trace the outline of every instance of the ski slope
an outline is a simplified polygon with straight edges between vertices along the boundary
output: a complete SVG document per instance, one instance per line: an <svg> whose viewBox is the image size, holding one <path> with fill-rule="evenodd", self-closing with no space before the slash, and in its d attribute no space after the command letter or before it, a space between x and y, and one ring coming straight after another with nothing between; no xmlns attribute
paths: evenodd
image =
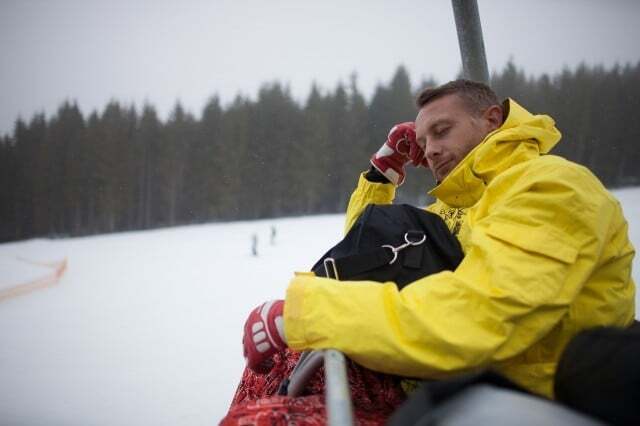
<svg viewBox="0 0 640 426"><path fill-rule="evenodd" d="M53 262L67 259L67 269L58 283L0 300L0 425L215 425L225 413L244 366L241 344L242 326L248 312L264 300L282 297L293 271L306 269L342 236L343 215L321 216L181 227L169 229L54 240L39 239L0 245L0 293L51 273L51 269L28 261ZM640 248L640 188L615 191L622 204L629 222L632 241ZM251 256L252 234L258 235L258 257ZM637 258L634 264L634 278L640 282L640 264ZM276 227L275 245L270 244L271 225Z"/></svg>

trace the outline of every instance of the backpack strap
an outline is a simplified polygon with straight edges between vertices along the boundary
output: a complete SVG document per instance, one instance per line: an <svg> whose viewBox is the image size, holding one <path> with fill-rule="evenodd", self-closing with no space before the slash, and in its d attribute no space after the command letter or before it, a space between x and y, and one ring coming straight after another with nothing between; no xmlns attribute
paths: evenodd
<svg viewBox="0 0 640 426"><path fill-rule="evenodd" d="M353 277L386 265L392 264L397 260L399 252L408 248L414 249L419 247L420 251L412 250L408 251L414 255L405 257L404 267L419 268L421 265L422 249L421 245L426 241L426 236L424 232L411 230L404 234L405 243L395 247L391 245L385 245L363 253L359 253L338 258L327 257L324 260L325 273L327 277L340 280L347 280Z"/></svg>
<svg viewBox="0 0 640 426"><path fill-rule="evenodd" d="M353 277L363 273L388 264L395 258L394 253L386 247L381 247L367 252L346 256L339 258L326 258L324 262L326 277L341 280L348 280Z"/></svg>

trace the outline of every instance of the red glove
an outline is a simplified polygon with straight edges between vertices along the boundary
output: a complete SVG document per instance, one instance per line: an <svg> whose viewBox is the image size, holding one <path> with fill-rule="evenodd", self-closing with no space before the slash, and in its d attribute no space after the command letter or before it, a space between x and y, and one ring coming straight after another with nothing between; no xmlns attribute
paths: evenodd
<svg viewBox="0 0 640 426"><path fill-rule="evenodd" d="M416 142L415 126L413 122L405 122L395 125L390 131L387 140L377 152L371 158L371 164L391 182L397 186L401 185L404 181L405 177L404 165L410 161L415 166L423 166L428 167L424 154L424 152Z"/></svg>
<svg viewBox="0 0 640 426"><path fill-rule="evenodd" d="M258 373L265 373L269 371L269 365L268 361L277 351L282 351L287 347L284 332L283 311L284 303L283 299L266 302L253 310L250 314L245 324L243 338L244 356L250 369Z"/></svg>

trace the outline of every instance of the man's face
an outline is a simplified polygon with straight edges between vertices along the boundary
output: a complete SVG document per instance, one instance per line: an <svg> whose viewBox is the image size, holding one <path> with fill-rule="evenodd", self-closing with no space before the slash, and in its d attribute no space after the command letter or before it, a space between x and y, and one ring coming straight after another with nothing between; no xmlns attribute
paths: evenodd
<svg viewBox="0 0 640 426"><path fill-rule="evenodd" d="M437 182L441 182L468 153L483 140L490 131L496 128L488 119L482 116L475 116L465 105L463 100L457 94L450 94L432 101L420 109L415 122L417 143L423 148L430 168Z"/></svg>

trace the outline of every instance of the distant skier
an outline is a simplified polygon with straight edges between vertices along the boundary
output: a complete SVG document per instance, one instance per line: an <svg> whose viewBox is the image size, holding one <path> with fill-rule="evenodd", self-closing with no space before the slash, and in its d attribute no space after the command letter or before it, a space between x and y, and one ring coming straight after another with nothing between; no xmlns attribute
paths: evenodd
<svg viewBox="0 0 640 426"><path fill-rule="evenodd" d="M251 247L252 256L257 257L258 255L258 238L257 234L253 233L251 237L251 242L252 240Z"/></svg>
<svg viewBox="0 0 640 426"><path fill-rule="evenodd" d="M270 245L275 245L276 232L276 227L272 225L270 229Z"/></svg>

